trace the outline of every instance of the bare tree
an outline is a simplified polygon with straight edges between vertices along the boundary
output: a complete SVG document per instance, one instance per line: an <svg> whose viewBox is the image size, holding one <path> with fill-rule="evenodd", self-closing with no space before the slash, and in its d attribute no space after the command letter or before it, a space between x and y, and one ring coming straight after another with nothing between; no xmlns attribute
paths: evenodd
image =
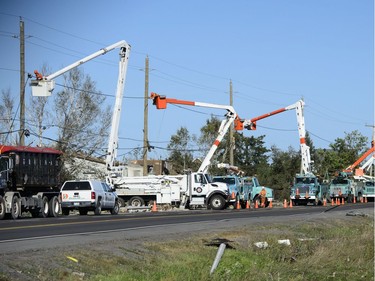
<svg viewBox="0 0 375 281"><path fill-rule="evenodd" d="M12 98L10 89L5 90L1 90L0 116L1 116L0 123L0 142L3 144L17 144L17 138L18 134L15 135L15 120L14 103L14 99Z"/></svg>
<svg viewBox="0 0 375 281"><path fill-rule="evenodd" d="M97 91L95 83L89 76L85 76L83 72L78 68L76 68L64 75L64 89L56 94L54 102L55 124L58 129L58 133L57 148L65 153L65 160L71 160L73 156L79 154L81 155L92 156L96 153L105 154L111 120L111 116L110 107L102 108L106 98ZM70 165L74 166L73 161Z"/></svg>

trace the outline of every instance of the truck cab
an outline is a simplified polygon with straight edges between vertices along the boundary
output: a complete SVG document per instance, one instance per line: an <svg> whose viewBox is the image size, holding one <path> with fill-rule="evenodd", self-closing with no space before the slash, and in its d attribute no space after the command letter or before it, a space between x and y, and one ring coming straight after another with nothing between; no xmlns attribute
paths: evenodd
<svg viewBox="0 0 375 281"><path fill-rule="evenodd" d="M240 192L242 201L245 202L248 200L254 203L257 201L260 203L260 193L263 188L265 188L266 192L266 203L265 207L269 206L269 202L273 200L274 194L273 189L271 188L260 185L260 184L257 177L255 176L249 176L247 177L243 177L242 179L242 183Z"/></svg>
<svg viewBox="0 0 375 281"><path fill-rule="evenodd" d="M226 176L214 176L212 177L212 181L216 183L219 182L227 184L230 197L228 204L234 206L241 198L240 199L241 182L239 177L235 175L228 175Z"/></svg>
<svg viewBox="0 0 375 281"><path fill-rule="evenodd" d="M294 179L294 183L291 189L290 197L294 204L295 205L306 205L311 202L313 205L318 205L323 203L323 199L325 199L327 195L328 191L328 186L320 183L317 177L311 173L306 174L297 174Z"/></svg>

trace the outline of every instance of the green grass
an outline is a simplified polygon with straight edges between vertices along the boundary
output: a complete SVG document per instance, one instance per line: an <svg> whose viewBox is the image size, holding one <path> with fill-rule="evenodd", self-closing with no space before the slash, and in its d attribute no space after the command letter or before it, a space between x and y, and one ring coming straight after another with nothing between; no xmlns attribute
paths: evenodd
<svg viewBox="0 0 375 281"><path fill-rule="evenodd" d="M239 230L212 235L195 236L188 240L164 242L150 242L145 244L143 249L129 251L124 244L113 252L106 250L94 252L82 249L72 252L63 253L54 261L55 267L46 269L40 268L34 272L36 280L91 280L95 281L150 280L166 281L181 280L187 281L206 280L212 281L223 280L286 280L290 281L323 280L374 280L374 227L373 218L363 217L349 219L325 220L321 222L295 223L290 226L283 224L274 224L270 226L259 226L245 227ZM215 272L210 277L210 270L216 255L218 248L204 245L206 242L219 237L233 241L234 249L226 249ZM270 246L266 249L260 249L254 246L254 242L267 241ZM288 239L292 242L290 246L277 244L279 239ZM78 262L71 261L65 256L73 256ZM7 280L5 275L3 280Z"/></svg>

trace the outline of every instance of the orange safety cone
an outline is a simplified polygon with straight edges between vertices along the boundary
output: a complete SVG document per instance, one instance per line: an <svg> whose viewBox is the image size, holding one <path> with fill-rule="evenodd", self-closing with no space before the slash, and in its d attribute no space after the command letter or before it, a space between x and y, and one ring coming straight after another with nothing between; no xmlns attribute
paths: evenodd
<svg viewBox="0 0 375 281"><path fill-rule="evenodd" d="M259 208L258 204L258 200L255 200L255 209Z"/></svg>
<svg viewBox="0 0 375 281"><path fill-rule="evenodd" d="M345 199L343 198L341 198L341 205L344 205L345 203Z"/></svg>
<svg viewBox="0 0 375 281"><path fill-rule="evenodd" d="M246 202L246 209L250 209L250 204L248 199Z"/></svg>
<svg viewBox="0 0 375 281"><path fill-rule="evenodd" d="M360 199L360 203L363 203L363 197L361 195Z"/></svg>
<svg viewBox="0 0 375 281"><path fill-rule="evenodd" d="M327 204L326 198L324 198L323 201L323 206L326 206Z"/></svg>
<svg viewBox="0 0 375 281"><path fill-rule="evenodd" d="M293 207L293 203L291 199L290 201L289 206L291 209Z"/></svg>
<svg viewBox="0 0 375 281"><path fill-rule="evenodd" d="M236 209L241 209L240 203L238 199L237 201L236 205Z"/></svg>
<svg viewBox="0 0 375 281"><path fill-rule="evenodd" d="M236 192L232 192L231 197L232 200L236 198L235 193Z"/></svg>
<svg viewBox="0 0 375 281"><path fill-rule="evenodd" d="M333 198L331 198L331 206L335 206L335 199Z"/></svg>
<svg viewBox="0 0 375 281"><path fill-rule="evenodd" d="M273 206L272 200L270 200L269 204L269 208L272 208Z"/></svg>
<svg viewBox="0 0 375 281"><path fill-rule="evenodd" d="M285 198L284 200L283 207L286 208L287 208L287 202Z"/></svg>
<svg viewBox="0 0 375 281"><path fill-rule="evenodd" d="M357 203L356 202L356 196L353 196L353 204Z"/></svg>
<svg viewBox="0 0 375 281"><path fill-rule="evenodd" d="M337 198L336 201L336 205L338 206L342 205L340 203L340 198Z"/></svg>
<svg viewBox="0 0 375 281"><path fill-rule="evenodd" d="M153 202L152 212L157 212L157 208L156 201Z"/></svg>
<svg viewBox="0 0 375 281"><path fill-rule="evenodd" d="M367 197L368 196L364 197L364 203L365 203L369 202L367 201Z"/></svg>

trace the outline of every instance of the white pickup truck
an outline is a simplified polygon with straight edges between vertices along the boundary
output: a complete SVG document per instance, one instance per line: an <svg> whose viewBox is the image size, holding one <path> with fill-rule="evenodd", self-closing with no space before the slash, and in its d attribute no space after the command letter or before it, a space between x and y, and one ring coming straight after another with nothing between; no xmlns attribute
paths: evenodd
<svg viewBox="0 0 375 281"><path fill-rule="evenodd" d="M70 211L74 209L79 210L80 215L87 215L88 211L94 211L95 215L100 215L102 210L109 210L113 215L118 214L120 208L117 195L114 189L111 188L107 183L97 180L73 180L69 181L66 181L61 188L60 193L60 200L63 215L69 215Z"/></svg>

